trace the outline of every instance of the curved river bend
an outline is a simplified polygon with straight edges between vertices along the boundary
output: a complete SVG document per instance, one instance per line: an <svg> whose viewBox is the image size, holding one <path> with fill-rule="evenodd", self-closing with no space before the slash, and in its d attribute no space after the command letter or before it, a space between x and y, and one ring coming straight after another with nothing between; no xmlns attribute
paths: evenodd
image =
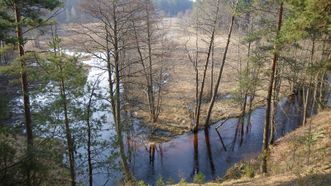
<svg viewBox="0 0 331 186"><path fill-rule="evenodd" d="M215 178L224 176L226 170L234 164L242 160L249 159L257 157L261 150L262 146L263 131L265 116L265 109L262 107L254 110L251 115L251 121L247 128L249 122L245 121L244 126L240 126L238 118L233 118L226 121L221 121L209 127L209 134L199 130L198 137L198 150L195 151L193 144L194 136L191 132L177 137L168 142L162 143L156 145L155 156L154 161L150 162L150 156L148 144L145 134L149 130L142 127L139 121L133 121L133 128L130 132L126 141L130 164L135 177L139 180L142 180L149 184L154 185L157 179L161 177L165 180L170 180L177 182L182 178L190 182L195 172L198 171L204 174L207 181ZM102 148L94 147L99 150L94 160L94 164L99 166L94 168L94 185L116 185L121 175L119 171L115 169L109 168L108 158L113 152L110 145ZM286 133L293 130L299 126L301 116L297 102L289 103L287 99L283 99L278 106L276 117L276 138L280 137ZM87 80L90 84L99 79L100 93L106 94L108 89L107 74L104 69L100 68L102 61L95 57L92 57L88 60L82 62L90 66ZM114 137L113 122L110 111L101 111L93 114L92 118L99 118L103 115L107 115L106 121L103 123L98 135L100 140L107 141ZM88 184L86 168L87 162L84 158L75 163L80 166L77 173L79 181L84 184ZM85 157L86 151L86 147L82 147L77 150L77 155ZM222 123L218 129L226 147L226 152L215 129ZM65 51L70 55L74 55L76 53ZM44 98L42 94L38 99L43 100ZM102 104L101 102L97 100L95 104ZM243 134L241 131L242 127L244 130ZM80 54L85 56L88 54ZM328 80L331 80L331 75ZM331 98L329 102L331 105Z"/></svg>

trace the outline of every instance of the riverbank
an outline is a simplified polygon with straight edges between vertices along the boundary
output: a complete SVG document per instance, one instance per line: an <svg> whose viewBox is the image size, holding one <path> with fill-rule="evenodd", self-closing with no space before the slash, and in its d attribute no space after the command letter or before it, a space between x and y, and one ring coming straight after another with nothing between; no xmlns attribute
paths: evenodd
<svg viewBox="0 0 331 186"><path fill-rule="evenodd" d="M149 140L156 143L168 141L177 136L191 131L193 126L192 119L195 101L195 70L193 65L190 61L187 54L186 47L191 51L196 50L195 36L189 36L185 30L185 24L178 19L173 18L163 24L167 24L167 33L172 44L171 57L166 59L162 65L166 78L162 93L161 107L161 111L157 121L153 123L150 120L148 101L145 93L142 89L141 84L145 84L145 78L136 76L128 82L136 82L130 84L130 89L127 93L131 103L130 108L134 117L142 120L144 124L151 128L152 133ZM247 59L247 53L248 48L241 44L241 40L240 35L234 33L230 45L219 89L212 113L211 120L212 124L224 119L237 117L241 115L241 104L242 98L239 98L238 90L240 85L238 77L241 69ZM209 65L207 72L201 107L200 125L201 129L205 123L212 87L211 82L214 82L213 87L217 79L216 76L219 72L224 51L224 47L227 39L227 32L219 32L215 37L215 46L213 60L214 65L213 74L211 74L211 65ZM255 98L253 102L252 110L263 105L266 93L265 85L261 85L261 88L257 90ZM199 88L201 88L203 65L206 57L204 54L199 57ZM201 53L209 48L204 41L199 41L199 49ZM155 68L160 68L158 64Z"/></svg>
<svg viewBox="0 0 331 186"><path fill-rule="evenodd" d="M259 174L259 161L256 159L240 162L227 171L227 175L223 178L203 185L209 186L224 185L306 185L329 185L331 181L331 110L330 108L321 112L317 115L309 119L306 125L299 128L276 141L275 145L272 145L270 157L268 160L268 175L263 175ZM196 185L194 184L186 184L189 185Z"/></svg>
<svg viewBox="0 0 331 186"><path fill-rule="evenodd" d="M142 85L146 84L143 74L136 74L127 80L126 90L125 93L129 103L129 110L132 116L140 120L146 126L152 130L148 140L154 143L158 143L168 141L177 136L190 131L193 127L191 119L192 112L194 108L195 96L195 70L187 55L185 45L190 50L195 50L195 36L188 36L185 25L180 19L174 18L168 20L164 20L169 41L169 55L162 64L163 73L165 77L165 83L162 89L161 111L157 121L153 123L150 120L148 102L144 88ZM239 79L238 78L239 72L247 59L247 47L241 44L243 38L238 33L233 34L228 53L228 59L224 67L224 71L221 81L219 90L212 114L211 123L215 123L223 119L236 117L240 115L241 100L238 96ZM200 123L203 128L211 94L211 87L212 75L214 84L216 80L216 74L218 74L225 44L227 37L227 31L217 33L215 40L215 46L213 59L214 63L214 71L211 75L210 65L206 77L205 88L202 101ZM85 35L79 35L78 32L85 29L80 24L63 24L58 27L58 33L61 37L61 47L65 48L72 51L87 52L83 41L88 40ZM265 85L261 85L257 92L253 103L252 110L263 105L266 93ZM38 46L47 49L49 37L40 40ZM202 39L199 43L199 49L202 53L209 47ZM200 76L202 76L202 70L205 56L201 55L199 60ZM133 71L137 71L141 68L139 64L130 66ZM26 45L27 48L35 48L34 43L31 42ZM85 26L96 27L95 23L84 25ZM154 68L161 68L160 64L156 63Z"/></svg>

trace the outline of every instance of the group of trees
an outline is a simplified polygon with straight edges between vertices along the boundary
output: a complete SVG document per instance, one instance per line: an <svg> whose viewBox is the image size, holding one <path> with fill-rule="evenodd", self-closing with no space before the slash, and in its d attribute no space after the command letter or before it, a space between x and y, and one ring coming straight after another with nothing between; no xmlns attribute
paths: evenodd
<svg viewBox="0 0 331 186"><path fill-rule="evenodd" d="M198 135L196 134L201 122L204 121L206 144L208 140L208 128L211 118L216 96L220 93L222 75L224 66L228 61L229 46L232 39L232 32L239 34L238 49L238 87L234 92L239 103L241 112L236 134L241 135L241 144L244 136L244 131L249 132L251 114L255 98L263 96L266 104L266 113L263 143L261 169L263 173L267 173L267 162L270 145L274 142L276 131L276 115L278 108L278 103L281 97L287 97L288 104L299 104L298 115L302 124L307 123L307 117L313 115L319 108L323 108L326 103L326 96L325 92L328 87L326 83L327 72L330 68L330 2L315 0L289 1L237 1L229 2L204 0L195 2L191 16L190 27L186 31L190 37L187 44L194 38L196 47L185 47L188 58L194 68L196 93L192 114L193 130L195 134L194 145L195 161L198 161ZM223 46L220 46L215 41L222 31L228 31ZM221 57L214 57L214 49L222 47ZM206 83L208 79L207 73L210 73L210 93L206 93ZM201 111L201 103L209 100L208 109ZM224 14L223 7L233 11ZM228 17L227 21L222 20L221 16ZM219 67L217 76L215 66ZM196 167L195 173L199 171ZM228 29L223 25L228 25ZM198 162L194 164L198 167ZM246 51L242 51L244 47Z"/></svg>
<svg viewBox="0 0 331 186"><path fill-rule="evenodd" d="M63 8L62 13L56 16L56 20L61 23L80 22L87 22L88 18L88 17L81 8L81 2L83 1L75 0L64 0L64 4ZM178 13L184 13L191 10L193 5L193 1L189 0L152 0L153 3L157 9L161 11L167 16L173 17L178 15Z"/></svg>
<svg viewBox="0 0 331 186"><path fill-rule="evenodd" d="M162 95L166 70L163 66L171 52L171 45L156 5L172 16L193 6L185 33L189 38L184 47L188 58L194 69L195 97L191 113L194 136L195 162L194 173L199 172L198 153L198 130L203 124L205 128L206 144L210 146L208 128L210 124L215 102L221 90L224 68L227 64L234 32L243 38L239 45L247 50L242 52L238 50L239 66L237 96L240 103L240 134L244 136L244 124L247 123L246 133L249 129L250 116L258 90L265 98L266 112L262 158L262 172L267 172L267 162L269 149L274 140L275 132L275 116L280 96L288 96L288 103L295 99L299 102L303 125L307 122L308 117L324 107L327 83L326 78L330 65L331 52L330 47L331 4L328 0L230 1L214 0L192 1L114 0L86 0L80 5L81 11L93 21L88 24L81 24L80 29L72 31L83 40L81 48L94 58L98 59L99 65L107 75L107 87L104 96L98 90L99 79L88 83L83 66L75 56L69 56L61 47L61 40L50 18L57 14L62 2L56 0L0 0L0 65L7 64L12 56L16 57L9 67L1 69L20 79L24 118L25 148L17 150L13 146L12 137L8 137L8 131L1 127L0 184L37 185L49 180L43 178L48 170L53 176L52 168L47 165L49 158L45 154L52 153L54 147L62 148L58 141L58 136L65 142L66 162L70 171L54 177L53 182L70 180L70 185L76 185L78 161L77 150L84 149L86 153L89 184L93 186L94 159L101 142L97 140L103 116L96 120L92 114L97 111L107 110L106 115L114 120L110 125L115 129L114 145L119 159L125 182L134 182L125 145L125 131L130 125L126 123L125 113L132 91L132 87L139 87L139 92L143 95L144 109L148 110L149 122L154 123L158 121L162 104ZM43 27L49 28L51 37L47 50L32 49L26 52L26 43L34 38L32 32ZM61 152L54 155L59 159L50 161L61 171ZM40 93L45 97L46 103L33 101ZM216 39L225 31L225 42L221 45ZM98 100L107 100L103 105L93 104ZM194 47L188 44L193 37ZM201 110L206 102L206 110Z"/></svg>
<svg viewBox="0 0 331 186"><path fill-rule="evenodd" d="M108 86L105 93L99 90L99 81L97 77L93 82L87 82L85 72L77 57L69 55L61 47L61 40L57 33L57 27L51 20L58 13L61 6L61 1L9 1L3 0L1 4L1 44L5 44L0 54L12 53L17 56L18 67L15 62L11 62L11 66L3 69L15 76L20 74L23 99L25 132L27 139L26 151L21 149L23 154L15 153L14 159L1 161L1 172L6 171L0 183L9 184L14 181L27 185L33 185L40 184L48 179L42 179L39 170L35 169L38 164L45 164L46 159L40 156L41 149L47 145L39 143L40 140L55 143L58 137L65 142L66 156L66 162L70 173L53 177L62 181L70 180L71 185L76 185L80 162L87 161L87 172L90 185L93 185L93 176L96 165L97 148L104 145L101 140L97 140L100 130L100 123L106 124L115 129L114 140L109 139L107 143L113 143L118 152L121 168L124 173L124 180L130 182L134 180L127 157L124 139L124 131L131 125L127 124L124 112L127 106L126 93L130 91L131 84L139 84L141 92L144 96L150 117L150 122L156 122L161 111L161 101L164 82L164 72L163 65L168 54L169 49L164 27L161 23L153 2L149 0L133 1L134 0L115 1L101 0L85 1L80 4L81 11L93 21L94 26L81 24L81 30L73 30L73 34L80 35L86 45L81 45L81 50L86 51L92 58L96 58L107 74ZM31 49L26 53L26 43L34 39L31 32L43 27L47 27L50 38L48 49ZM97 120L93 117L93 113L102 111L107 110L108 117L114 120L110 124L102 121L104 116L99 115ZM17 176L10 178L10 173L7 169L17 170L22 177ZM83 149L86 149L86 160L80 160L82 153L76 154ZM29 162L22 172L18 168L22 162ZM93 104L97 99L107 101L97 105ZM139 77L138 82L132 82L135 77ZM52 167L45 166L52 172ZM56 163L63 164L57 159ZM113 154L108 154L110 159ZM116 155L114 161L118 160ZM13 50L3 50L8 48ZM63 169L60 165L59 170Z"/></svg>
<svg viewBox="0 0 331 186"><path fill-rule="evenodd" d="M41 19L43 9L46 10L53 10L60 5L60 1L21 1L11 0L9 1L0 1L1 11L0 15L1 23L1 41L2 45L2 49L6 49L9 44L17 48L18 54L17 62L20 63L17 65L20 76L21 90L23 98L24 120L26 135L26 150L24 158L27 163L25 168L24 179L16 180L17 178L12 177L9 182L14 181L18 182L24 180L21 184L32 185L36 184L35 179L36 175L31 170L37 167L34 162L36 162L34 143L34 139L32 122L32 118L29 86L27 56L28 55L24 48L24 45L27 40L27 35L34 29L47 23L47 19ZM4 179L6 179L8 175L4 174ZM7 169L6 165L3 169Z"/></svg>
<svg viewBox="0 0 331 186"><path fill-rule="evenodd" d="M250 41L254 44L259 42L253 52L260 52L253 55L253 61L258 62L255 55L261 55L261 51L266 53L262 54L261 62L268 61L270 67L266 69L266 76L268 80L266 83L266 114L263 141L263 145L261 170L264 174L268 171L267 162L269 150L269 145L274 143L276 132L276 114L279 108L277 103L281 100L281 96L287 96L287 100L288 104L299 104L298 113L300 121L304 126L307 122L307 118L315 113L326 105L327 95L325 92L328 88L327 77L327 71L330 70L330 28L330 3L325 1L313 0L304 0L299 2L295 1L264 2L260 4L264 11L254 15L252 10L256 10L254 5L248 9L249 16L254 22L257 21L252 30L250 35L254 35L264 33L263 37L260 36ZM298 52L302 53L298 57Z"/></svg>

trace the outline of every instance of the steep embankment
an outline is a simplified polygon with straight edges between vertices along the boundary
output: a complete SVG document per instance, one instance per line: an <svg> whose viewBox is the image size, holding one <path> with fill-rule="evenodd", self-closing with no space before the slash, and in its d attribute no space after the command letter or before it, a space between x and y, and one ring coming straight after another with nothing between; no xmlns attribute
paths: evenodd
<svg viewBox="0 0 331 186"><path fill-rule="evenodd" d="M231 185L235 184L240 185L291 185L295 184L300 185L331 185L331 109L324 111L313 117L308 121L306 125L294 131L277 141L275 145L272 148L269 161L269 176L262 176L258 175L254 178L243 178L236 180L228 181L221 183L224 185ZM258 172L258 166L257 162L251 162L252 169L245 167L243 172L246 177L250 175L252 176L252 172Z"/></svg>
<svg viewBox="0 0 331 186"><path fill-rule="evenodd" d="M228 173L223 180L215 181L204 185L331 185L331 109L324 110L317 115L308 120L307 124L290 133L284 137L278 140L272 148L268 163L269 169L268 175L263 176L258 174L259 170L259 161L255 160L238 164L228 171Z"/></svg>

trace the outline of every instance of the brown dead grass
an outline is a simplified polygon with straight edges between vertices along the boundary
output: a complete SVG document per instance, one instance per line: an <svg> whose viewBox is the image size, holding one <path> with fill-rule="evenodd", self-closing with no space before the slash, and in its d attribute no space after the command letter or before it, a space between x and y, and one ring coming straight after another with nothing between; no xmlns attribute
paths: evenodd
<svg viewBox="0 0 331 186"><path fill-rule="evenodd" d="M171 41L175 43L175 48L170 60L166 62L165 67L168 71L170 78L166 86L162 99L162 110L158 122L153 124L149 123L149 116L147 106L142 109L132 105L134 111L138 117L144 120L146 124L154 128L168 131L172 134L166 137L162 136L161 140L168 139L174 135L179 135L192 129L192 122L190 118L190 109L194 108L195 90L195 73L192 65L188 58L185 48L186 42L189 49L195 49L195 40L194 35L189 36L184 30L184 28L178 20L174 20L168 21L169 35L173 36ZM228 55L219 90L219 95L231 94L235 91L238 85L238 72L240 64L239 59L244 66L246 62L247 47L239 43L239 36L234 34L232 38ZM229 99L218 99L215 103L212 115L212 123L216 122L227 117L238 116L240 112L239 103ZM219 32L216 38L214 80L216 82L226 40L226 33ZM205 100L202 105L201 118L201 125L204 124L209 101L208 100L210 88L210 72L208 69L207 81L205 85L204 98ZM266 91L259 91L254 106L261 106L261 100ZM200 54L200 71L202 74L202 68L206 58L206 54ZM135 99L147 101L145 95L138 95L136 93L130 97L139 97ZM203 50L207 50L207 44L200 40L199 45ZM156 134L153 140L160 140ZM201 36L203 39L207 36Z"/></svg>
<svg viewBox="0 0 331 186"><path fill-rule="evenodd" d="M184 31L186 27L177 18L172 18L164 21L165 26L172 42L174 43L171 58L166 61L165 68L169 74L169 80L164 89L162 100L162 110L159 119L156 123L150 123L148 109L147 105L137 104L137 102L142 103L147 103L146 96L141 87L137 86L129 87L133 90L129 94L129 98L133 100L130 106L134 116L141 119L149 126L153 128L169 132L170 136L159 135L155 134L151 136L152 140L161 141L167 140L171 137L178 135L191 130L192 126L189 108L194 108L195 84L195 73L192 65L187 56L185 49L185 43L189 49L195 49L195 39L194 34L187 34L193 30ZM231 94L238 88L238 75L241 61L243 69L246 63L247 47L241 43L242 39L238 34L234 33L232 37L226 63L219 90L219 95ZM63 48L80 51L85 50L87 46L92 46L92 43L84 41L89 39L74 32L77 31L81 32L84 28L77 24L68 24L59 26L59 33L66 33L61 36ZM229 99L220 99L215 102L211 120L213 123L225 118L230 117L238 116L240 112L239 103ZM226 41L227 32L218 32L215 41L215 59L214 82L216 81ZM207 101L210 96L210 72L208 69L207 80L205 85L204 98L206 101L202 104L201 117L201 124L204 124L209 101ZM263 88L257 92L258 96L255 100L254 107L259 106L263 103L263 98L266 93ZM199 47L203 50L207 50L207 45L203 40L208 40L208 37L202 35L199 42ZM41 48L47 49L49 38L40 38L40 44ZM206 54L200 54L200 71L202 74L202 68L206 58ZM144 83L143 77L134 77L133 81ZM95 23L83 25L85 27L98 27ZM33 43L25 45L32 50L35 47Z"/></svg>

